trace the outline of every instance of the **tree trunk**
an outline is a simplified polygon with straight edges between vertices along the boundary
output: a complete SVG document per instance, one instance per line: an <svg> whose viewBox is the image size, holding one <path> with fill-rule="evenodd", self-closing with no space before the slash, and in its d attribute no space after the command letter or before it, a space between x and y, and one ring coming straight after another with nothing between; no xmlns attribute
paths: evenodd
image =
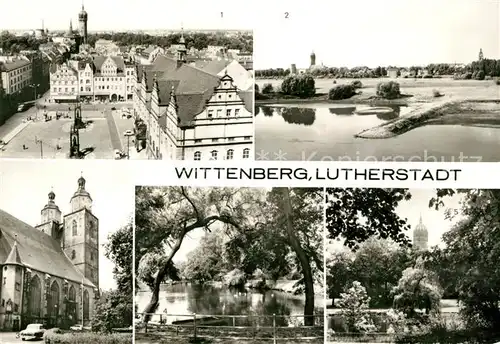
<svg viewBox="0 0 500 344"><path fill-rule="evenodd" d="M148 304L145 308L143 312L146 313L143 318L144 322L149 322L152 313L155 313L158 308L159 304L159 295L161 284L166 276L167 271L171 261L176 253L180 248L186 233L185 228L182 232L180 237L173 248L165 263L162 267L159 267L159 270L154 282L151 298Z"/></svg>
<svg viewBox="0 0 500 344"><path fill-rule="evenodd" d="M292 206L290 198L289 189L287 188L283 188L281 189L283 196L283 208L286 220L286 228L291 247L295 252L300 262L303 274L305 285L305 294L304 319L305 326L314 326L314 284L312 272L308 257L302 248L299 240L295 234L291 217L292 217Z"/></svg>

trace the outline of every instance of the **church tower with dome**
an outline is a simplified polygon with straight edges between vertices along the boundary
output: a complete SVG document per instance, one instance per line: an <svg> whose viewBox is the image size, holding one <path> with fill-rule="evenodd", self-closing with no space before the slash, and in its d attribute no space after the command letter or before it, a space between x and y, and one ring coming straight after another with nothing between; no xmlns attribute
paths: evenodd
<svg viewBox="0 0 500 344"><path fill-rule="evenodd" d="M88 15L84 8L84 6L82 3L82 8L80 12L78 17L79 21L79 33L81 37L82 41L81 43L84 44L88 44L88 32L87 27Z"/></svg>
<svg viewBox="0 0 500 344"><path fill-rule="evenodd" d="M428 231L422 220L422 216L420 215L419 223L417 225L414 230L413 235L413 245L416 249L421 250L427 250L428 248Z"/></svg>
<svg viewBox="0 0 500 344"><path fill-rule="evenodd" d="M97 218L92 212L92 199L88 191L85 189L86 181L82 176L78 180L78 187L70 201L72 211L64 216L64 228L63 249L72 262L83 274L87 278L99 288L99 258L98 254L99 240L98 235L99 223Z"/></svg>

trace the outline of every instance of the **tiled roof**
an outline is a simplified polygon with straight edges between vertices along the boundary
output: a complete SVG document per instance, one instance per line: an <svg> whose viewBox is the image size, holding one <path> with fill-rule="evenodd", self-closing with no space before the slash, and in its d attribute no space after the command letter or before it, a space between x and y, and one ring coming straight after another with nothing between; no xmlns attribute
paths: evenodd
<svg viewBox="0 0 500 344"><path fill-rule="evenodd" d="M178 107L178 115L181 121L180 124L184 126L189 126L195 116L202 112L213 93L215 88L220 84L220 78L187 64L182 64L179 66L176 60L161 55L155 61L152 66L151 70L146 72L146 76L148 80L156 73L156 79L158 83L160 105L165 105L169 103L173 85ZM163 72L161 75L157 72Z"/></svg>
<svg viewBox="0 0 500 344"><path fill-rule="evenodd" d="M17 240L17 253L18 257L13 256L16 260L20 260L20 264L29 268L52 275L67 279L77 283L81 283L83 278L84 285L95 287L93 283L83 276L81 272L75 267L64 253L59 242L54 239L50 236L38 230L0 209L0 262L5 262L8 258L12 260L12 252Z"/></svg>
<svg viewBox="0 0 500 344"><path fill-rule="evenodd" d="M29 61L22 59L17 59L11 62L8 61L1 64L0 65L0 70L3 72L9 72L22 67L26 66L30 64L30 61Z"/></svg>
<svg viewBox="0 0 500 344"><path fill-rule="evenodd" d="M102 64L109 58L106 56L95 56L93 61L95 67L97 71L101 71ZM123 58L119 56L111 56L110 58L114 61L118 68L118 71L123 71L125 70L125 66Z"/></svg>
<svg viewBox="0 0 500 344"><path fill-rule="evenodd" d="M223 69L229 65L231 61L223 59L219 60L205 61L197 61L195 64L196 67L201 69L213 75L218 75Z"/></svg>

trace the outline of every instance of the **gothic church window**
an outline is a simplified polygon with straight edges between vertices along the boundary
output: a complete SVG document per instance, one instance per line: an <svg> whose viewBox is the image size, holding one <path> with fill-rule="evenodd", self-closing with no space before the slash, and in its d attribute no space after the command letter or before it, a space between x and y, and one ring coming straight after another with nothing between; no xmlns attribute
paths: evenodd
<svg viewBox="0 0 500 344"><path fill-rule="evenodd" d="M77 236L78 235L77 230L77 224L76 220L73 220L72 223L72 234L73 236Z"/></svg>
<svg viewBox="0 0 500 344"><path fill-rule="evenodd" d="M75 260L76 254L75 250L72 250L71 257L72 261L74 258Z"/></svg>
<svg viewBox="0 0 500 344"><path fill-rule="evenodd" d="M42 301L41 296L42 296L40 280L38 276L34 276L31 280L30 286L30 290L29 307L31 314L35 316L40 316L40 312Z"/></svg>
<svg viewBox="0 0 500 344"><path fill-rule="evenodd" d="M83 295L83 315L84 319L89 319L89 294L87 290L84 290Z"/></svg>

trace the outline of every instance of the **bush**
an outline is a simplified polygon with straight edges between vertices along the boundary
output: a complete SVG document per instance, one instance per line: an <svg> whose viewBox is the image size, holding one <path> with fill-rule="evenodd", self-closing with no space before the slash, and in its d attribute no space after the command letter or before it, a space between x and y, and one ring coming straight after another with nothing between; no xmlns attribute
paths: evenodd
<svg viewBox="0 0 500 344"><path fill-rule="evenodd" d="M500 79L498 79L495 81L496 85L500 85Z"/></svg>
<svg viewBox="0 0 500 344"><path fill-rule="evenodd" d="M339 100L346 99L350 98L356 94L355 88L354 86L350 84L345 84L347 85L338 85L334 87L329 90L328 99L331 100Z"/></svg>
<svg viewBox="0 0 500 344"><path fill-rule="evenodd" d="M296 75L286 77L281 85L281 92L286 95L302 97L309 97L315 95L315 83L314 79L311 75L306 74Z"/></svg>
<svg viewBox="0 0 500 344"><path fill-rule="evenodd" d="M359 89L363 87L362 82L358 80L354 80L351 84L355 89Z"/></svg>
<svg viewBox="0 0 500 344"><path fill-rule="evenodd" d="M244 285L246 280L246 277L244 272L238 269L233 269L233 270L227 273L224 277L224 284L230 287L239 287Z"/></svg>
<svg viewBox="0 0 500 344"><path fill-rule="evenodd" d="M47 344L132 344L132 334L108 334L106 335L98 333L88 333L82 332L78 333L67 333L63 334L59 333L51 333L44 337L44 342Z"/></svg>
<svg viewBox="0 0 500 344"><path fill-rule="evenodd" d="M271 83L267 83L266 85L265 83L262 89L262 93L264 94L268 94L273 93L274 90L272 85Z"/></svg>
<svg viewBox="0 0 500 344"><path fill-rule="evenodd" d="M337 81L335 80L333 80L333 84L337 84Z"/></svg>
<svg viewBox="0 0 500 344"><path fill-rule="evenodd" d="M399 83L398 83L394 81L390 81L388 82L382 82L377 85L377 90L376 92L377 96L387 99L395 99L400 97L401 96Z"/></svg>
<svg viewBox="0 0 500 344"><path fill-rule="evenodd" d="M481 70L477 72L475 76L475 79L478 80L484 80L485 78L485 73Z"/></svg>

